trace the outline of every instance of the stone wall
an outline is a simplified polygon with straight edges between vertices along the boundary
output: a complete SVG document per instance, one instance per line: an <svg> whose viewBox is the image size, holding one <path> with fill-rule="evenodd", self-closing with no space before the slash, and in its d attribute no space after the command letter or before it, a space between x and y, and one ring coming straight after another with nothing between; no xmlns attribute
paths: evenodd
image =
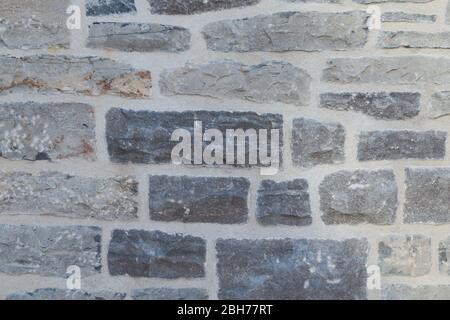
<svg viewBox="0 0 450 320"><path fill-rule="evenodd" d="M0 7L0 299L361 299L450 298L450 157L448 133L450 129L450 5L445 0L37 0L1 0ZM180 165L172 164L170 135L176 128L192 128L195 119L208 128L280 129L282 164L277 175L261 175L260 166ZM66 290L67 267L76 265L81 271L81 290ZM66 9L72 4L81 8L81 29L68 30ZM368 28L370 4L380 9L381 29Z"/></svg>

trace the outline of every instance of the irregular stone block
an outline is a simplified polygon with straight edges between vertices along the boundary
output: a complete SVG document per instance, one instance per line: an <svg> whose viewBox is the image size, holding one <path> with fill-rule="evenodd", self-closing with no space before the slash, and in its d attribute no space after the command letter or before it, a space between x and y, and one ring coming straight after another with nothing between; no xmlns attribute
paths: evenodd
<svg viewBox="0 0 450 320"><path fill-rule="evenodd" d="M382 292L382 296L384 300L450 300L450 286L446 285L428 285L413 287L406 285L395 284L397 285L390 285L383 288Z"/></svg>
<svg viewBox="0 0 450 320"><path fill-rule="evenodd" d="M132 296L133 300L208 300L208 295L205 289L190 288L182 288L178 289L166 288L149 288L147 289L138 289L132 291Z"/></svg>
<svg viewBox="0 0 450 320"><path fill-rule="evenodd" d="M439 253L439 271L443 274L450 275L450 260L449 262L450 254L450 236L442 241L439 242L438 255Z"/></svg>
<svg viewBox="0 0 450 320"><path fill-rule="evenodd" d="M374 3L384 3L388 2L397 3L427 3L435 0L353 0L354 2L363 4Z"/></svg>
<svg viewBox="0 0 450 320"><path fill-rule="evenodd" d="M32 292L22 293L18 293L12 294L7 297L7 300L125 300L126 294L122 293L118 293L105 291L95 292L89 292L81 290L71 290L51 288L44 288L42 289L38 289Z"/></svg>
<svg viewBox="0 0 450 320"><path fill-rule="evenodd" d="M437 48L446 49L450 48L450 32L445 32L435 33L425 32L405 31L387 32L387 31L381 33L378 39L377 46L383 48Z"/></svg>
<svg viewBox="0 0 450 320"><path fill-rule="evenodd" d="M381 21L384 22L394 22L427 23L432 23L436 22L437 16L435 15L416 14L412 13L400 12L384 12L381 17Z"/></svg>
<svg viewBox="0 0 450 320"><path fill-rule="evenodd" d="M132 13L136 12L135 1L133 0L86 0L86 16L98 16L115 14L119 14Z"/></svg>
<svg viewBox="0 0 450 320"><path fill-rule="evenodd" d="M261 0L210 0L206 1L202 0L147 0L150 4L152 13L158 14L181 15L185 15L196 14L205 12L218 10L235 8L248 6L258 4Z"/></svg>
<svg viewBox="0 0 450 320"><path fill-rule="evenodd" d="M434 118L438 118L450 114L450 91L443 91L441 92L437 92L432 95L431 103L431 107L429 111L429 117Z"/></svg>

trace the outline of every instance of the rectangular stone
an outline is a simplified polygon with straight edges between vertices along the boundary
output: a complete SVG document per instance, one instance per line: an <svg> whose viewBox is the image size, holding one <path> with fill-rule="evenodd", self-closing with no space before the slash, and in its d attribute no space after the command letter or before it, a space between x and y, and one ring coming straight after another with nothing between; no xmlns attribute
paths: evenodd
<svg viewBox="0 0 450 320"><path fill-rule="evenodd" d="M117 14L136 13L135 0L86 0L86 16L99 16Z"/></svg>
<svg viewBox="0 0 450 320"><path fill-rule="evenodd" d="M429 117L432 118L438 118L450 114L450 91L443 91L441 92L437 92L432 95L431 102L431 106L429 110Z"/></svg>
<svg viewBox="0 0 450 320"><path fill-rule="evenodd" d="M166 96L183 95L196 95L221 99L238 99L261 103L279 102L298 105L307 105L310 99L310 92L311 78L307 72L286 62L270 61L255 65L247 65L230 60L219 60L200 65L194 65L189 63L184 67L163 73L160 78L161 93Z"/></svg>
<svg viewBox="0 0 450 320"><path fill-rule="evenodd" d="M407 223L433 223L438 224L450 222L450 168L408 168L405 170L406 178L405 205L404 210L404 221Z"/></svg>
<svg viewBox="0 0 450 320"><path fill-rule="evenodd" d="M450 48L450 32L444 32L436 33L426 32L406 31L386 32L381 33L378 39L377 46L381 48L435 48L446 49Z"/></svg>
<svg viewBox="0 0 450 320"><path fill-rule="evenodd" d="M360 134L358 148L358 158L360 161L379 160L417 159L442 159L445 155L445 147L447 134L445 132L437 131L418 132L405 130L394 131L390 130L380 131L363 132Z"/></svg>
<svg viewBox="0 0 450 320"><path fill-rule="evenodd" d="M308 187L308 182L303 179L295 179L295 180L277 183L271 180L263 180L258 190L257 205L257 210L256 215L259 222L268 225L275 225L279 224L300 226L305 225L310 225L312 221L309 192Z"/></svg>
<svg viewBox="0 0 450 320"><path fill-rule="evenodd" d="M179 52L188 50L190 46L190 32L186 29L181 27L159 24L130 23L108 22L98 22L90 25L87 46L91 48L112 49L129 52L153 52L157 51L170 52Z"/></svg>
<svg viewBox="0 0 450 320"><path fill-rule="evenodd" d="M368 29L366 25L368 14L363 11L351 11L338 13L300 12L281 12L270 15L260 15L248 18L213 22L206 25L202 30L209 50L229 52L231 51L246 52L262 51L271 52L339 50L360 48L365 45L368 37Z"/></svg>
<svg viewBox="0 0 450 320"><path fill-rule="evenodd" d="M151 94L151 79L150 72L142 70L137 70L129 65L103 58L93 57L80 57L57 55L37 55L21 57L16 57L0 55L0 93L15 92L61 93L91 96L112 95L135 98L148 98Z"/></svg>
<svg viewBox="0 0 450 320"><path fill-rule="evenodd" d="M382 291L382 296L383 300L450 300L450 285L428 285L412 286L397 284L394 285L385 286Z"/></svg>
<svg viewBox="0 0 450 320"><path fill-rule="evenodd" d="M58 289L56 288L44 288L42 289L38 289L32 292L21 293L17 293L13 294L7 296L7 300L52 300L50 301L59 300L124 300L127 294L106 291L92 292L81 290Z"/></svg>
<svg viewBox="0 0 450 320"><path fill-rule="evenodd" d="M208 295L205 289L192 288L175 288L177 289L169 288L149 288L147 289L137 289L132 291L132 296L133 300L208 300Z"/></svg>
<svg viewBox="0 0 450 320"><path fill-rule="evenodd" d="M0 215L47 215L81 219L90 218L101 220L133 220L137 218L138 203L137 199L138 185L136 181L129 177L101 178L91 178L76 176L55 172L42 172L38 174L33 174L22 172L0 172Z"/></svg>
<svg viewBox="0 0 450 320"><path fill-rule="evenodd" d="M56 227L52 227L0 225L0 272L12 275L17 275L30 274L44 276L65 277L67 268L74 265L79 267L83 276L86 277L100 273L102 265L101 262L101 229L96 227L80 226Z"/></svg>
<svg viewBox="0 0 450 320"><path fill-rule="evenodd" d="M184 129L190 132L192 145L194 144L192 138L195 120L202 122L203 132L208 129L218 129L226 141L226 130L253 129L257 132L261 129L267 130L269 136L267 142L271 148L271 130L279 130L279 136L280 156L282 147L283 125L282 116L277 114L259 114L252 112L222 112L200 111L170 112L159 112L137 111L113 108L106 115L106 135L110 160L117 163L148 163L155 164L172 162L171 154L173 149L179 142L171 140L172 133L178 129ZM223 148L223 163L226 164L226 147L224 141ZM245 158L249 159L249 148L245 142ZM185 159L193 164L193 154L190 159ZM257 159L259 165L263 166L261 159ZM245 166L253 166L247 160ZM238 144L235 139L235 149ZM203 148L209 144L203 143Z"/></svg>
<svg viewBox="0 0 450 320"><path fill-rule="evenodd" d="M360 170L356 171L340 171L326 176L319 186L320 202L320 208L323 213L322 220L327 224L352 224L369 223L383 225L394 224L398 201L397 200L397 194L398 190L393 171L389 170L365 171Z"/></svg>
<svg viewBox="0 0 450 320"><path fill-rule="evenodd" d="M204 12L243 7L254 5L260 2L260 0L210 0L206 1L202 0L148 0L151 7L151 12L155 14L182 15L196 14Z"/></svg>
<svg viewBox="0 0 450 320"><path fill-rule="evenodd" d="M69 48L70 44L70 31L66 26L66 21L68 18L66 11L71 4L71 0L2 0L0 3L0 48L15 49L32 49Z"/></svg>
<svg viewBox="0 0 450 320"><path fill-rule="evenodd" d="M95 127L94 110L90 105L74 103L43 103L27 102L25 103L6 103L0 104L0 157L12 160L59 160L71 158L81 158L89 160L95 160Z"/></svg>
<svg viewBox="0 0 450 320"><path fill-rule="evenodd" d="M330 240L295 240L291 239L275 240L225 240L219 239L216 245L218 262L217 269L219 280L219 299L244 300L298 300L337 299L341 300L350 299L366 299L366 266L368 250L367 240L351 239L342 241Z"/></svg>
<svg viewBox="0 0 450 320"><path fill-rule="evenodd" d="M127 275L131 277L147 277L172 279L177 278L195 278L204 277L205 273L206 245L206 241L200 238L191 236L186 236L179 234L168 234L158 231L128 230L114 230L112 234L112 239L109 246L108 259L109 273L114 276L123 275Z"/></svg>
<svg viewBox="0 0 450 320"><path fill-rule="evenodd" d="M396 22L419 23L432 23L436 22L437 16L435 15L417 14L413 13L401 12L384 12L381 16L381 21L384 22Z"/></svg>
<svg viewBox="0 0 450 320"><path fill-rule="evenodd" d="M363 113L376 119L395 120L401 120L413 118L419 114L420 108L420 93L398 92L390 92L358 93L354 92L352 93L326 93L320 95L320 107L340 111L353 111Z"/></svg>
<svg viewBox="0 0 450 320"><path fill-rule="evenodd" d="M149 196L150 214L151 220L164 221L180 221L190 223L199 222L208 223L242 223L248 220L248 207L247 202L250 184L248 180L244 178L209 177L169 176L150 176L149 186L150 184Z"/></svg>

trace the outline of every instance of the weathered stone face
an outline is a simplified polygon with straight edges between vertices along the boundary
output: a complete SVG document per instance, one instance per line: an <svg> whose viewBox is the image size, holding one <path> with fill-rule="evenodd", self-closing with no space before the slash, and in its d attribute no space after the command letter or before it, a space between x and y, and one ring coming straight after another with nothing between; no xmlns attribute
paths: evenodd
<svg viewBox="0 0 450 320"><path fill-rule="evenodd" d="M446 285L439 285L435 286L429 285L413 287L406 285L395 284L387 286L382 289L382 296L384 300L450 300L450 286Z"/></svg>
<svg viewBox="0 0 450 320"><path fill-rule="evenodd" d="M87 277L100 273L101 267L101 229L97 227L74 226L66 227L40 227L26 226L0 225L0 272L12 275L30 274L43 276L64 277L69 266L74 265L78 266L81 270L82 277Z"/></svg>
<svg viewBox="0 0 450 320"><path fill-rule="evenodd" d="M274 299L278 300L301 299L366 299L366 265L368 247L367 242L363 240L352 239L343 241L323 240L297 240L285 239L283 240L218 240L216 247L218 260L217 269L219 280L219 299Z"/></svg>
<svg viewBox="0 0 450 320"><path fill-rule="evenodd" d="M222 223L242 223L248 220L248 210L247 201L250 183L246 178L197 177L192 177L184 176L178 177L172 176L150 176L150 188L149 192L150 216L152 220L165 221L199 222Z"/></svg>
<svg viewBox="0 0 450 320"><path fill-rule="evenodd" d="M368 32L366 25L368 14L362 11L349 11L351 12L333 13L305 12L283 12L241 19L220 21L211 23L205 26L203 30L204 37L210 50L227 52L234 51L242 52L263 51L273 52L294 51L313 51L350 49L363 47L367 40Z"/></svg>
<svg viewBox="0 0 450 320"><path fill-rule="evenodd" d="M391 235L386 237L380 242L378 247L379 263L382 275L387 276L421 276L429 273L431 269L431 239L422 235Z"/></svg>
<svg viewBox="0 0 450 320"><path fill-rule="evenodd" d="M321 107L333 110L346 111L354 111L363 113L377 119L394 120L400 120L412 118L419 114L420 104L420 93L396 92L379 92L377 93L329 93L321 94L320 99L320 107Z"/></svg>
<svg viewBox="0 0 450 320"><path fill-rule="evenodd" d="M384 12L381 16L381 21L384 22L399 22L422 23L432 23L436 22L437 16L435 15L431 15L419 14L403 12Z"/></svg>
<svg viewBox="0 0 450 320"><path fill-rule="evenodd" d="M32 215L46 215L73 218L92 218L100 220L131 220L137 218L137 182L131 178L127 177L105 178L89 178L69 175L56 172L44 172L34 175L23 172L0 172L0 215L15 215L19 214Z"/></svg>
<svg viewBox="0 0 450 320"><path fill-rule="evenodd" d="M433 94L432 96L431 107L429 111L429 117L434 118L438 118L450 114L450 91L441 91L443 92L438 92Z"/></svg>
<svg viewBox="0 0 450 320"><path fill-rule="evenodd" d="M160 86L162 94L167 96L180 95L199 95L204 97L239 99L262 103L277 102L299 105L307 105L310 98L310 91L311 77L303 70L295 67L291 64L286 62L270 61L255 65L247 65L229 60L220 60L201 65L188 64L184 67L171 71L167 71L161 75Z"/></svg>
<svg viewBox="0 0 450 320"><path fill-rule="evenodd" d="M38 289L32 292L11 294L7 298L7 300L125 300L126 294L122 293L118 293L105 291L97 292L89 292L81 290L70 290L51 288L46 288L42 289Z"/></svg>
<svg viewBox="0 0 450 320"><path fill-rule="evenodd" d="M384 32L379 35L377 46L383 48L439 48L446 49L450 48L450 32L432 33L426 32L404 31L398 31L394 32Z"/></svg>
<svg viewBox="0 0 450 320"><path fill-rule="evenodd" d="M446 168L408 168L405 170L406 178L405 205L404 209L405 223L446 223L450 222L450 200L448 196L450 189L450 169Z"/></svg>
<svg viewBox="0 0 450 320"><path fill-rule="evenodd" d="M149 288L147 289L141 289L133 290L132 295L133 300L208 300L208 295L205 289L190 288L182 288L178 289L166 288Z"/></svg>
<svg viewBox="0 0 450 320"><path fill-rule="evenodd" d="M320 208L323 213L322 220L327 224L340 224L344 223L351 224L368 223L385 225L394 223L397 206L397 187L394 175L392 171L388 170L368 171L359 170L354 172L346 171L340 171L329 175L324 178L319 187L320 201Z"/></svg>
<svg viewBox="0 0 450 320"><path fill-rule="evenodd" d="M345 131L343 126L338 123L331 123L321 122L309 119L300 118L300 119L293 119L292 138L291 146L292 150L292 160L295 166L310 167L317 165L343 162L344 158Z"/></svg>
<svg viewBox="0 0 450 320"><path fill-rule="evenodd" d="M5 159L16 160L57 160L77 157L91 160L95 160L95 129L94 110L90 105L71 103L57 103L42 104L31 102L27 103L10 103L0 104L0 156Z"/></svg>
<svg viewBox="0 0 450 320"><path fill-rule="evenodd" d="M310 200L307 181L303 179L294 179L296 180L278 183L270 180L263 180L258 190L257 207L257 218L260 223L270 225L274 224L297 225L308 225L312 223Z"/></svg>
<svg viewBox="0 0 450 320"><path fill-rule="evenodd" d="M388 131L382 131L362 132L359 138L358 151L358 159L362 161L375 160L421 159L440 159L444 157L445 153L445 147L447 132L435 131L418 132L410 131Z"/></svg>
<svg viewBox="0 0 450 320"><path fill-rule="evenodd" d="M432 1L434 0L353 0L353 2L365 4L370 3L383 3L387 2L398 3L403 3L407 2L412 3L427 3Z"/></svg>
<svg viewBox="0 0 450 320"><path fill-rule="evenodd" d="M179 235L181 234L172 235L157 231L129 230L114 230L112 234L112 239L109 246L108 257L109 273L114 276L121 275L128 275L132 277L152 277L172 279L175 278L196 278L205 276L206 241L197 237Z"/></svg>
<svg viewBox="0 0 450 320"><path fill-rule="evenodd" d="M0 55L0 93L29 91L34 92L55 92L94 96L109 94L135 98L148 98L151 94L151 80L150 71L136 70L128 65L104 58L43 55L28 56L19 58Z"/></svg>
<svg viewBox="0 0 450 320"><path fill-rule="evenodd" d="M93 48L108 48L130 52L152 52L156 51L177 52L188 50L190 46L190 32L186 29L181 27L158 24L128 23L102 22L89 25L89 34L87 46Z"/></svg>
<svg viewBox="0 0 450 320"><path fill-rule="evenodd" d="M70 44L70 32L66 25L67 16L66 11L70 4L70 0L19 0L2 0L0 4L0 48L17 49L44 49L54 47L68 48Z"/></svg>
<svg viewBox="0 0 450 320"><path fill-rule="evenodd" d="M254 5L260 2L260 0L210 0L206 1L202 0L148 0L151 7L151 12L157 14L181 15L185 15L194 14L216 10L228 9L247 6Z"/></svg>
<svg viewBox="0 0 450 320"><path fill-rule="evenodd" d="M86 12L87 16L97 16L113 14L118 14L133 13L136 11L135 2L134 0L86 0Z"/></svg>

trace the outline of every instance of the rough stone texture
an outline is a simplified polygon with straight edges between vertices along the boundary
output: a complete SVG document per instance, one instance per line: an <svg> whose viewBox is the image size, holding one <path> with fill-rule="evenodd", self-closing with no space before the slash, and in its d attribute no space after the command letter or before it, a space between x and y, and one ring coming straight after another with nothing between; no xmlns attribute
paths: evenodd
<svg viewBox="0 0 450 320"><path fill-rule="evenodd" d="M368 32L366 25L368 14L362 11L353 11L338 13L300 12L282 12L269 15L260 15L255 17L233 20L227 20L210 23L204 27L203 32L208 48L215 51L236 51L240 52L267 51L281 52L286 51L313 51L350 49L363 47L367 40Z"/></svg>
<svg viewBox="0 0 450 320"><path fill-rule="evenodd" d="M115 14L121 14L132 13L136 12L135 1L133 0L86 0L86 16L97 16Z"/></svg>
<svg viewBox="0 0 450 320"><path fill-rule="evenodd" d="M81 269L81 273L83 277L87 277L100 273L101 267L101 229L97 227L78 226L58 227L19 226L7 225L0 225L0 272L12 275L32 274L44 276L65 277L68 266L75 265Z"/></svg>
<svg viewBox="0 0 450 320"><path fill-rule="evenodd" d="M150 176L149 205L150 203L150 216L152 220L165 221L199 222L222 223L242 223L247 221L248 215L248 208L247 201L250 184L248 180L244 178L200 177L177 176Z"/></svg>
<svg viewBox="0 0 450 320"><path fill-rule="evenodd" d="M17 49L44 49L54 47L68 48L70 44L70 32L66 25L67 16L66 11L70 4L70 0L19 0L2 0L0 3L0 48Z"/></svg>
<svg viewBox="0 0 450 320"><path fill-rule="evenodd" d="M437 92L432 95L431 103L431 107L429 111L429 117L433 118L437 118L448 115L450 114L450 91L444 91L440 92Z"/></svg>
<svg viewBox="0 0 450 320"><path fill-rule="evenodd" d="M295 67L291 64L286 62L270 61L255 65L245 65L241 63L229 60L220 60L201 65L188 64L182 68L166 72L161 75L160 86L162 94L167 96L180 95L197 95L216 98L234 98L263 103L276 102L299 105L307 105L310 98L310 91L311 77L303 70Z"/></svg>
<svg viewBox="0 0 450 320"><path fill-rule="evenodd" d="M446 223L450 222L450 198L448 197L450 190L450 168L406 168L406 183L405 204L404 211L406 223Z"/></svg>
<svg viewBox="0 0 450 320"><path fill-rule="evenodd" d="M185 28L174 26L158 24L126 23L103 22L101 23L94 23L89 26L89 34L87 46L93 48L108 48L131 52L152 52L156 51L177 52L188 50L190 46L190 32Z"/></svg>
<svg viewBox="0 0 450 320"><path fill-rule="evenodd" d="M112 234L112 239L109 246L108 259L109 273L114 276L121 275L128 275L132 277L154 277L171 279L176 278L193 278L204 277L205 271L206 241L198 237L179 235L181 234L172 235L157 231L129 230L130 231L118 230L114 230Z"/></svg>
<svg viewBox="0 0 450 320"><path fill-rule="evenodd" d="M219 239L216 245L218 259L217 268L219 279L219 299L272 299L276 300L297 299L366 299L366 265L368 246L367 242L363 240L353 239L343 241L323 240L223 240Z"/></svg>
<svg viewBox="0 0 450 320"><path fill-rule="evenodd" d="M426 32L404 31L398 31L394 32L383 32L379 35L377 46L383 48L439 48L446 49L450 48L450 32L432 33Z"/></svg>
<svg viewBox="0 0 450 320"><path fill-rule="evenodd" d="M382 291L382 298L385 300L450 300L450 286L446 285L439 285L435 286L431 285L428 285L413 287L406 285L395 284L397 285L394 285L385 286Z"/></svg>
<svg viewBox="0 0 450 320"><path fill-rule="evenodd" d="M312 223L310 200L307 181L303 179L295 179L295 180L277 183L271 180L263 180L258 190L257 206L257 210L256 214L259 222L263 224L272 225L280 224L289 225L298 225L296 226L308 225Z"/></svg>
<svg viewBox="0 0 450 320"><path fill-rule="evenodd" d="M38 289L32 292L22 293L18 293L12 294L7 297L7 300L125 300L126 294L122 293L118 293L105 291L95 292L89 292L81 290L71 290L51 288L44 288L42 289Z"/></svg>
<svg viewBox="0 0 450 320"><path fill-rule="evenodd" d="M190 288L183 288L179 289L165 288L149 288L147 289L138 289L132 291L132 296L133 300L208 300L208 295L205 289Z"/></svg>
<svg viewBox="0 0 450 320"><path fill-rule="evenodd" d="M394 223L397 206L397 187L394 175L392 171L388 170L368 171L359 170L357 171L340 171L329 175L324 178L319 187L320 201L320 208L323 213L322 220L327 224L341 224L345 223L350 224L369 223L382 225Z"/></svg>
<svg viewBox="0 0 450 320"><path fill-rule="evenodd" d="M129 220L137 218L137 182L130 177L100 178L92 178L73 176L56 172L44 172L34 175L23 172L0 172L0 215L46 215L73 218L92 218L102 220Z"/></svg>
<svg viewBox="0 0 450 320"><path fill-rule="evenodd" d="M364 4L373 3L384 3L388 2L397 3L427 3L435 0L353 0L353 2Z"/></svg>
<svg viewBox="0 0 450 320"><path fill-rule="evenodd" d="M357 111L378 119L393 120L400 120L412 118L419 114L420 106L420 93L396 92L378 92L376 93L325 93L320 96L320 106L327 109L345 111Z"/></svg>
<svg viewBox="0 0 450 320"><path fill-rule="evenodd" d="M106 135L110 160L117 163L171 163L171 151L178 143L170 140L173 131L177 129L185 129L193 133L194 121L202 121L203 130L212 128L220 130L225 135L226 129L241 129L246 130L251 128L256 130L267 129L269 134L272 129L277 129L280 133L280 155L282 146L282 116L275 114L258 114L251 112L220 112L198 111L174 112L159 112L137 111L113 108L107 113ZM246 148L246 158L248 158L248 148ZM272 139L268 138L269 147ZM224 151L224 164L226 155Z"/></svg>
<svg viewBox="0 0 450 320"><path fill-rule="evenodd" d="M429 273L431 269L431 239L422 235L391 235L383 238L378 247L379 263L382 275L387 276L421 276Z"/></svg>
<svg viewBox="0 0 450 320"><path fill-rule="evenodd" d="M282 0L282 1L294 3L342 3L342 0Z"/></svg>
<svg viewBox="0 0 450 320"><path fill-rule="evenodd" d="M436 22L437 16L435 15L430 15L420 14L401 12L384 12L381 17L381 21L384 22L394 22L427 23L432 23Z"/></svg>
<svg viewBox="0 0 450 320"><path fill-rule="evenodd" d="M291 145L292 153L292 160L295 166L310 167L317 165L343 162L344 158L345 131L343 126L338 123L328 123L307 119L301 118L293 120L292 137Z"/></svg>
<svg viewBox="0 0 450 320"><path fill-rule="evenodd" d="M89 105L73 103L54 103L42 104L30 102L28 103L8 103L0 104L0 157L12 160L57 160L78 157L95 161L95 128L94 109Z"/></svg>
<svg viewBox="0 0 450 320"><path fill-rule="evenodd" d="M449 262L450 254L450 237L449 237L444 240L440 242L439 243L439 247L438 251L439 255L439 271L444 274L449 275L450 275L450 260Z"/></svg>
<svg viewBox="0 0 450 320"><path fill-rule="evenodd" d="M445 147L447 132L435 131L418 132L405 130L399 131L394 131L388 130L386 131L380 131L362 132L359 138L358 151L358 159L362 161L375 160L421 159L442 159L445 154Z"/></svg>
<svg viewBox="0 0 450 320"><path fill-rule="evenodd" d="M181 15L186 15L202 13L204 12L242 7L258 4L261 0L207 0L209 1L201 0L147 0L150 4L152 13L158 14Z"/></svg>
<svg viewBox="0 0 450 320"><path fill-rule="evenodd" d="M20 58L0 55L0 94L13 91L18 91L26 89L33 92L56 92L95 96L109 94L135 98L144 98L151 96L151 80L150 71L136 70L128 65L104 58L44 55L25 56Z"/></svg>
<svg viewBox="0 0 450 320"><path fill-rule="evenodd" d="M450 80L450 59L427 56L403 56L400 57L352 58L341 58L333 59L328 61L328 66L324 71L322 77L323 81L336 83L347 84L353 83L358 84L370 84L397 85L406 84L415 85L425 83L429 85L449 84Z"/></svg>

